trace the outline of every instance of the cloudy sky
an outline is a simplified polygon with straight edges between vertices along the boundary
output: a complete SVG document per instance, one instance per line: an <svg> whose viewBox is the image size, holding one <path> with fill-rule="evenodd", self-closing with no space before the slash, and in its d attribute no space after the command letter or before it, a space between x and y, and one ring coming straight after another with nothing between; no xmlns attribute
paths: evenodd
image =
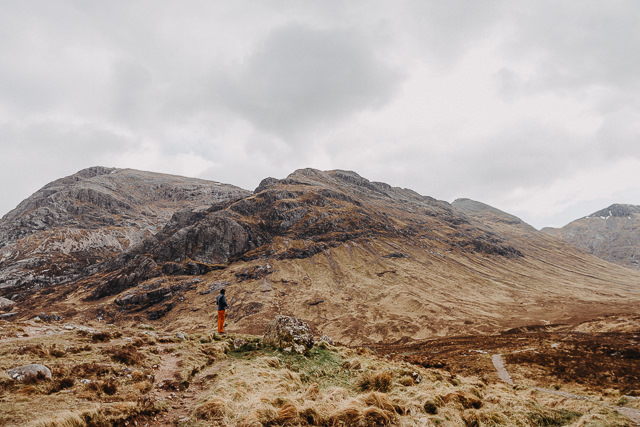
<svg viewBox="0 0 640 427"><path fill-rule="evenodd" d="M0 31L0 216L50 181L96 165L133 168L210 179L254 189L265 176L282 178L298 168L347 169L366 177L451 202L460 196L475 199L516 215L536 227L560 226L614 203L640 204L640 4L636 0L436 1L319 1L1 0Z"/></svg>

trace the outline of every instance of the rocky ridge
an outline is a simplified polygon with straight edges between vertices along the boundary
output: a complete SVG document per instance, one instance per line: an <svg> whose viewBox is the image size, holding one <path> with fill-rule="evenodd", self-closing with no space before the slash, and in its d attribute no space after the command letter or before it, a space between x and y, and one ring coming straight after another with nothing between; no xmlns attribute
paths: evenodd
<svg viewBox="0 0 640 427"><path fill-rule="evenodd" d="M261 334L267 322L277 315L293 316L343 342L358 343L424 339L438 335L486 333L543 322L576 321L638 304L640 275L581 252L565 242L534 229L517 218L478 202L462 199L451 204L382 183L370 181L351 171L301 169L282 179L266 178L253 193L228 186L226 195L203 199L196 190L191 198L154 200L154 189L126 191L141 193L134 211L167 206L165 219L154 222L156 228L128 245L90 259L63 282L43 278L37 287L13 282L0 292L17 303L12 316L25 319L47 306L50 313L66 318L80 316L113 322L156 321L176 327L202 328L211 322L211 291L227 287L230 303L227 320L231 330ZM46 266L48 259L37 252L25 252ZM112 228L95 225L98 236ZM8 260L8 272L22 265ZM149 220L141 213L137 225ZM80 178L63 187L70 190Z"/></svg>
<svg viewBox="0 0 640 427"><path fill-rule="evenodd" d="M180 209L194 209L222 201L243 197L250 193L235 186L209 181L127 169L92 167L48 184L25 200L0 220L0 288L17 287L21 289L65 283L85 275L97 264L113 258L154 234Z"/></svg>
<svg viewBox="0 0 640 427"><path fill-rule="evenodd" d="M606 260L630 268L640 270L640 206L619 204L615 204L590 215L574 221L561 228L544 228L543 231L554 236L559 237L582 250Z"/></svg>
<svg viewBox="0 0 640 427"><path fill-rule="evenodd" d="M259 259L291 260L308 258L353 240L380 238L424 239L442 241L466 251L494 254L507 257L521 257L522 253L493 232L469 224L469 219L445 202L422 196L410 190L395 188L383 183L370 182L353 172L341 171L323 172L311 169L302 169L281 180L266 178L250 197L216 204L205 210L181 211L175 214L162 230L111 263L107 272L89 280L96 284L91 297L100 298L119 293L141 281L161 275L205 274L213 270L223 269L236 261L251 261ZM268 271L252 273L254 279L264 276Z"/></svg>

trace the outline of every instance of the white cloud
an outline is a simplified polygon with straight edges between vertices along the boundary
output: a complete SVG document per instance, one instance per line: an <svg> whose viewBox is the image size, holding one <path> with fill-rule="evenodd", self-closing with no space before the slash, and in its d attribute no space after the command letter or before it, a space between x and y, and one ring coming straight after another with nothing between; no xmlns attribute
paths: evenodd
<svg viewBox="0 0 640 427"><path fill-rule="evenodd" d="M296 24L291 24L271 30L251 53L225 77L215 82L217 91L227 106L259 127L286 137L295 137L298 130L317 129L321 126L328 126L348 120L356 113L362 110L380 108L389 101L400 79L400 73L376 58L374 50L356 32L337 29L315 29Z"/></svg>
<svg viewBox="0 0 640 427"><path fill-rule="evenodd" d="M291 0L215 2L196 0L185 3L140 0L128 2L8 1L0 18L0 175L3 185L0 213L5 213L38 188L52 180L92 165L128 167L207 178L253 189L264 176L282 177L300 167L353 169L367 178L413 189L430 196L451 201L457 197L471 197L523 217L538 227L561 222L607 206L592 205L612 201L640 204L633 164L640 156L640 102L635 95L639 88L640 4L632 0L563 2L490 0L481 2L423 0L377 1L362 3L336 1L302 2Z"/></svg>

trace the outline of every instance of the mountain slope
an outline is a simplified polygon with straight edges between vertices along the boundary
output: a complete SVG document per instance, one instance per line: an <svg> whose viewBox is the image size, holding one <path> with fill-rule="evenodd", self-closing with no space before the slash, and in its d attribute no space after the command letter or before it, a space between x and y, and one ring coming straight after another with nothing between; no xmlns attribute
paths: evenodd
<svg viewBox="0 0 640 427"><path fill-rule="evenodd" d="M640 270L640 206L615 204L590 215L572 222L561 228L546 228L542 231L558 237L587 252L609 261L631 268Z"/></svg>
<svg viewBox="0 0 640 427"><path fill-rule="evenodd" d="M93 167L50 183L25 200L0 220L0 288L19 286L22 290L26 288L67 282L86 274L83 270L101 261L113 258L123 251L141 242L144 238L157 232L178 209L191 208L244 196L250 193L234 186L203 180L125 169Z"/></svg>
<svg viewBox="0 0 640 427"><path fill-rule="evenodd" d="M512 216L477 202L462 200L451 204L382 183L371 182L352 172L302 169L281 180L266 178L253 194L212 203L208 206L177 211L161 230L120 254L83 270L79 279L61 286L24 292L15 298L21 317L39 313L43 307L66 318L80 315L117 322L157 321L170 328L206 329L216 320L213 299L219 288L226 287L230 306L226 320L231 331L261 334L266 323L279 313L305 318L317 330L348 343L372 343L422 339L440 335L495 332L520 326L579 321L614 312L634 312L640 300L640 274L584 253L561 240L538 231Z"/></svg>

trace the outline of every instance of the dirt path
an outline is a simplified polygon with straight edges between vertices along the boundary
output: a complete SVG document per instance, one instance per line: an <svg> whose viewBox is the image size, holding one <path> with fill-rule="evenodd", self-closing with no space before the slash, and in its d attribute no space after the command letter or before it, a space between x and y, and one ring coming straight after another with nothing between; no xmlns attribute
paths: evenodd
<svg viewBox="0 0 640 427"><path fill-rule="evenodd" d="M640 410L622 406L611 406L585 396L576 395L571 393L537 387L533 387L535 390L560 396L567 398L592 402L617 411L629 418L633 422L635 427L640 427ZM515 385L510 375L506 369L502 354L494 354L492 357L492 362L496 370L501 381L511 385Z"/></svg>
<svg viewBox="0 0 640 427"><path fill-rule="evenodd" d="M514 385L514 383L510 375L505 367L503 358L501 354L493 354L492 357L492 362L497 372L500 379L507 384Z"/></svg>
<svg viewBox="0 0 640 427"><path fill-rule="evenodd" d="M175 354L167 351L168 347L160 345L159 349L164 354L155 374L154 389L150 396L157 402L167 402L170 409L159 414L147 425L156 427L173 426L188 423L191 414L198 404L207 396L207 383L216 376L218 371L229 363L225 361L219 362L205 369L193 378L187 390L181 390L180 383L180 369L181 359Z"/></svg>

